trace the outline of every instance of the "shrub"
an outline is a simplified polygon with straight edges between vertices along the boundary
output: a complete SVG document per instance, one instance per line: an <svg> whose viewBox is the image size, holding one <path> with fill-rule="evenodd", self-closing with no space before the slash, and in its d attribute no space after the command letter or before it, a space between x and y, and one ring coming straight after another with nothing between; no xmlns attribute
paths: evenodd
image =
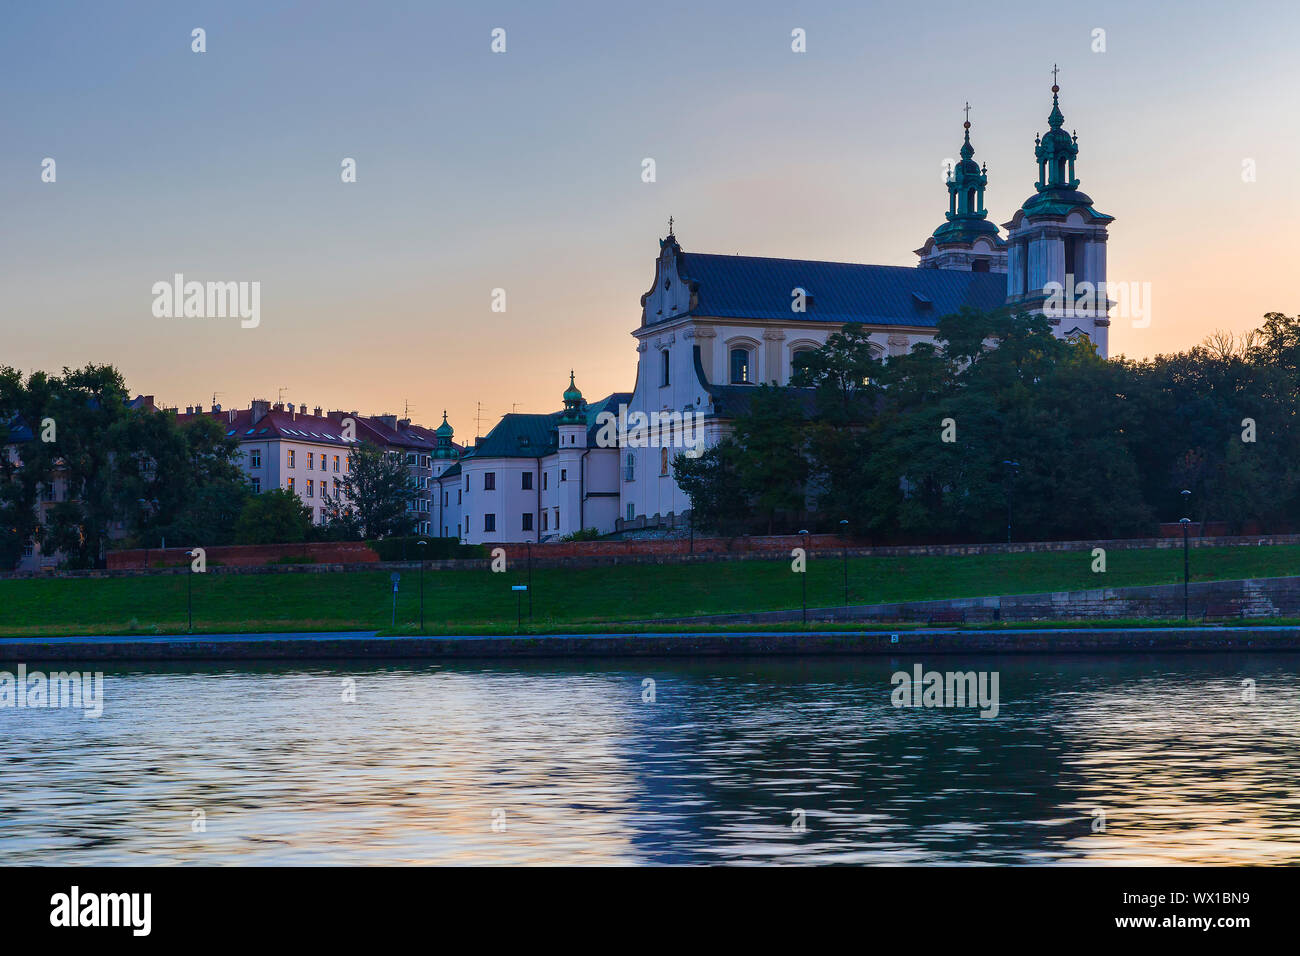
<svg viewBox="0 0 1300 956"><path fill-rule="evenodd" d="M463 545L455 537L411 536L392 536L367 542L368 547L379 555L381 561L419 561L422 556L428 560L441 560L486 557L487 551L483 545ZM420 540L428 541L427 545L421 550L418 544Z"/></svg>

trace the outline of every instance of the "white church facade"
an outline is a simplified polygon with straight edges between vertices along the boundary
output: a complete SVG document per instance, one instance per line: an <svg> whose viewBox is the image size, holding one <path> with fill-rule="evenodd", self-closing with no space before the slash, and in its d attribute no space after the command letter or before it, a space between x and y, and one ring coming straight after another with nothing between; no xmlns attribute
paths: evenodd
<svg viewBox="0 0 1300 956"><path fill-rule="evenodd" d="M545 415L508 415L460 461L464 541L472 543L543 541L592 527L603 533L650 526L683 526L691 504L672 477L671 459L684 450L706 448L717 442L760 383L788 385L799 352L816 349L850 322L865 326L877 355L887 359L933 339L939 319L967 307L989 312L1003 307L1046 316L1059 338L1086 338L1107 357L1110 302L1105 294L1107 229L1113 218L1096 211L1076 178L1077 137L1065 132L1055 84L1048 132L1035 141L1038 176L1034 191L1002 230L989 220L985 200L988 171L975 162L967 119L960 158L947 179L948 207L944 221L917 251L918 266L908 267L693 253L684 251L672 231L661 241L652 286L641 298L641 323L633 333L639 351L634 389L588 404L570 378L564 411ZM1059 312L1059 290L1098 289L1081 307ZM631 424L632 440L624 431L614 443L600 424L612 415ZM649 444L636 441L646 422L669 423Z"/></svg>

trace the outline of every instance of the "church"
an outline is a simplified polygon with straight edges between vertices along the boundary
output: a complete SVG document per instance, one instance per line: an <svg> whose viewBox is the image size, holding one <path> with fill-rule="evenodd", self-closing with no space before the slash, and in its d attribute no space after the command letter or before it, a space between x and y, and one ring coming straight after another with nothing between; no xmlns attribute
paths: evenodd
<svg viewBox="0 0 1300 956"><path fill-rule="evenodd" d="M592 526L602 533L650 527L683 527L691 505L672 477L671 458L713 445L746 405L757 383L788 384L798 353L818 348L847 323L863 324L879 357L904 354L919 342L933 341L939 319L966 307L987 311L1003 307L1047 316L1059 338L1087 338L1106 358L1110 304L1105 295L1107 227L1113 218L1096 210L1076 178L1077 134L1067 132L1055 82L1047 131L1035 139L1036 187L1001 230L987 218L987 168L975 162L968 111L960 153L946 180L948 207L943 221L915 252L920 261L908 267L685 252L670 226L656 259L653 283L642 297L634 390L586 403L571 376L562 411L548 415L508 415L461 460L465 509L462 540L472 543L543 541ZM627 422L669 422L647 442L624 430L618 442L605 441L600 424L619 409ZM1087 284L1103 293L1094 303L1062 313L1053 307L1053 291Z"/></svg>

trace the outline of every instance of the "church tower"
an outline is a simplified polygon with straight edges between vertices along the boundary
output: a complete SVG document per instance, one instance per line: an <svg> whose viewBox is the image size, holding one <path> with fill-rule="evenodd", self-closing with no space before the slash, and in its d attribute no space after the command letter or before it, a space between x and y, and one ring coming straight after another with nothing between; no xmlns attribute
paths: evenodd
<svg viewBox="0 0 1300 956"><path fill-rule="evenodd" d="M973 160L974 150L970 140L969 104L967 103L961 159L948 173L946 184L949 196L949 205L945 223L939 226L916 253L922 260L917 264L920 268L999 273L1006 273L1006 245L996 225L988 221L985 205L985 192L988 171Z"/></svg>
<svg viewBox="0 0 1300 956"><path fill-rule="evenodd" d="M1008 224L1008 305L1019 311L1046 314L1059 338L1088 337L1104 358L1108 354L1109 303L1105 288L1107 227L1114 219L1093 209L1093 199L1078 190L1075 166L1078 153L1077 135L1064 132L1058 85L1054 84L1048 132L1035 140L1038 175L1035 191Z"/></svg>
<svg viewBox="0 0 1300 956"><path fill-rule="evenodd" d="M585 401L574 380L574 374L571 370L569 387L563 393L564 410L557 422L557 442L560 449L586 448L588 427Z"/></svg>

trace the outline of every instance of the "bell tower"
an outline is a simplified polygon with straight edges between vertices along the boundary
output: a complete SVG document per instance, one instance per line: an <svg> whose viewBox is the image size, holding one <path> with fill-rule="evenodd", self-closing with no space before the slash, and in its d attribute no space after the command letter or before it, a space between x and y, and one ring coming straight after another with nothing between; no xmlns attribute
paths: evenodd
<svg viewBox="0 0 1300 956"><path fill-rule="evenodd" d="M1006 244L994 223L989 222L985 202L988 170L973 161L974 151L970 138L970 103L965 104L964 140L960 153L962 159L949 170L946 182L949 202L945 220L916 252L920 259L919 268L1001 273L1006 271Z"/></svg>
<svg viewBox="0 0 1300 956"><path fill-rule="evenodd" d="M1046 315L1059 338L1086 338L1096 346L1102 357L1107 357L1110 303L1106 291L1106 245L1111 217L1094 209L1092 199L1080 191L1075 167L1079 149L1077 135L1063 130L1064 117L1059 104L1059 86L1054 81L1052 108L1048 118L1049 130L1034 141L1038 173L1034 195L1025 201L1006 227L1008 231L1007 279L1008 304L1016 310Z"/></svg>

